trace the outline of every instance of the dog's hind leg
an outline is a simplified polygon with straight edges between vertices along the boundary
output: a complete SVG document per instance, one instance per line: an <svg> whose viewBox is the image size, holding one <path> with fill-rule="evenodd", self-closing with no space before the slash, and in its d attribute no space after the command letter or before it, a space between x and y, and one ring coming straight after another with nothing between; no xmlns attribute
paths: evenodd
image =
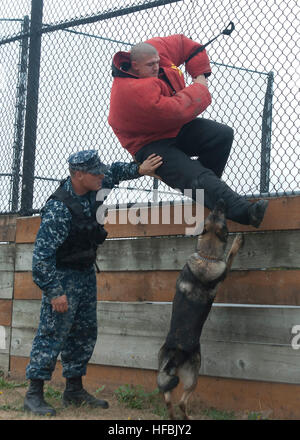
<svg viewBox="0 0 300 440"><path fill-rule="evenodd" d="M183 415L184 419L188 420L192 418L187 414L187 407L188 401L193 392L197 386L199 371L201 363L201 358L200 353L194 353L182 366L178 368L178 374L182 383L183 381L184 391L181 398L179 403L179 407Z"/></svg>
<svg viewBox="0 0 300 440"><path fill-rule="evenodd" d="M175 418L172 401L172 392L170 391L166 392L165 391L164 396L165 402L169 417L171 420L175 420Z"/></svg>
<svg viewBox="0 0 300 440"><path fill-rule="evenodd" d="M158 360L159 362L157 380L158 387L161 392L165 393L172 390L177 386L179 382L179 378L176 374L176 369L175 350L169 350L163 345L159 352Z"/></svg>
<svg viewBox="0 0 300 440"><path fill-rule="evenodd" d="M196 383L194 387L184 391L181 398L179 403L179 407L183 415L183 418L186 420L190 420L193 418L187 414L187 407L188 401L196 386Z"/></svg>

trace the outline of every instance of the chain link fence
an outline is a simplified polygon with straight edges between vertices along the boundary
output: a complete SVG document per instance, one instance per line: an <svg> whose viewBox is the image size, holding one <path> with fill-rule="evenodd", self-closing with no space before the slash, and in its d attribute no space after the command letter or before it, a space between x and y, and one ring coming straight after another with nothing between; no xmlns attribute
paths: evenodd
<svg viewBox="0 0 300 440"><path fill-rule="evenodd" d="M210 3L203 0L144 1L76 0L13 0L0 3L0 213L21 212L25 214L41 208L60 180L68 174L67 159L71 153L85 149L98 149L103 162L132 161L131 156L122 148L107 122L112 81L111 70L112 56L119 51L129 51L132 45L155 36L164 36L181 33L203 44L221 32L231 20L235 23L235 30L231 36L218 39L207 48L212 67L212 74L209 78L209 88L214 101L201 116L226 124L234 128L235 136L231 154L222 178L236 191L245 196L294 194L300 191L298 129L299 123L299 107L297 99L297 63L299 59L299 7L296 0L238 0L216 0ZM181 196L163 183L149 177L123 182L109 196L108 203L178 200ZM192 80L185 73L188 85Z"/></svg>

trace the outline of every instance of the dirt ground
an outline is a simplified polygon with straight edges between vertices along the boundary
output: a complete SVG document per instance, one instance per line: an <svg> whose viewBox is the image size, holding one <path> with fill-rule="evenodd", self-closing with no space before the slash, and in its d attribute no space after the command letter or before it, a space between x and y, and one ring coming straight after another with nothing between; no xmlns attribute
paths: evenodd
<svg viewBox="0 0 300 440"><path fill-rule="evenodd" d="M0 390L0 420L43 420L47 419L64 420L150 420L161 420L160 416L156 415L148 409L138 409L126 408L123 404L119 403L117 397L113 392L109 392L104 389L101 393L95 393L95 390L87 390L96 396L109 402L109 409L96 409L85 406L75 407L74 406L66 408L62 405L61 399L61 395L63 388L58 385L53 388L55 392L52 391L53 396L49 397L49 393L46 392L45 400L53 406L58 414L54 417L32 415L23 411L23 403L27 387L10 388Z"/></svg>
<svg viewBox="0 0 300 440"><path fill-rule="evenodd" d="M134 390L126 384L122 389L110 390L103 386L98 390L86 388L88 391L97 397L109 401L109 409L96 409L85 406L77 407L72 406L67 408L63 407L61 399L63 389L63 385L45 385L45 399L49 403L56 409L57 414L55 417L43 416L38 416L24 412L23 407L24 397L27 389L28 383L19 383L6 379L0 377L0 420L81 420L168 420L166 411L162 396L157 393L147 393L140 389ZM244 412L238 413L222 411L212 408L205 408L195 400L191 400L189 407L189 412L194 420L263 420L272 418L270 413L256 413ZM180 420L180 412L176 408L176 414Z"/></svg>

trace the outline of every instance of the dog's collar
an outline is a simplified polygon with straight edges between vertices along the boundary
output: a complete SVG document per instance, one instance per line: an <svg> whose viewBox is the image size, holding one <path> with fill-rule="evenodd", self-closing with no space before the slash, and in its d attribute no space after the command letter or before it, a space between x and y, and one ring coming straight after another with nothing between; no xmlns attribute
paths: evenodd
<svg viewBox="0 0 300 440"><path fill-rule="evenodd" d="M217 261L215 262L223 261L223 259L222 258L218 258L204 255L201 255L201 254L197 252L197 254L199 257L201 259L205 261Z"/></svg>

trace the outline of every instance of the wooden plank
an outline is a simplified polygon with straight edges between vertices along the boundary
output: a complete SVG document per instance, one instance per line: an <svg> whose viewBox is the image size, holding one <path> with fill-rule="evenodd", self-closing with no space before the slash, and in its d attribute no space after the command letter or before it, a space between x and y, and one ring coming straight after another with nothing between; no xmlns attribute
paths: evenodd
<svg viewBox="0 0 300 440"><path fill-rule="evenodd" d="M40 314L41 300L13 300L13 306L12 327L16 328L25 329L29 328L29 329L33 330L37 329L39 321Z"/></svg>
<svg viewBox="0 0 300 440"><path fill-rule="evenodd" d="M170 206L166 206L162 208L152 207L153 212L151 215L148 208L140 208L140 213L134 217L140 217L144 223L132 224L128 222L125 224L120 223L128 216L128 209L127 214L122 212L116 216L114 209L109 212L110 221L114 221L114 223L107 223L105 226L109 234L109 238L128 237L162 236L167 235L184 235L187 226L192 227L189 223L191 216L195 216L196 210L195 205L191 205L187 204L186 211L186 216L184 210L182 214L183 223L179 219L179 207ZM278 230L289 230L300 229L300 196L289 196L291 197L269 198L269 206L264 219L258 231ZM23 217L17 219L16 243L34 243L40 224L40 216L33 217ZM255 228L230 221L228 221L228 225L230 232L246 232L257 231ZM168 219L168 212L170 217L170 222L164 224L161 218ZM209 211L205 207L204 216L208 215ZM160 219L159 223L155 224L156 218ZM133 207L130 211L133 212ZM159 209L159 214L156 213Z"/></svg>
<svg viewBox="0 0 300 440"><path fill-rule="evenodd" d="M132 368L151 369L157 369L157 356L160 348L163 342L163 338L156 338L145 336L134 337L129 335L123 336L112 334L100 334L92 356L89 362L95 364L120 366Z"/></svg>
<svg viewBox="0 0 300 440"><path fill-rule="evenodd" d="M195 204L191 204L187 203L185 209L178 206L169 205L159 208L159 214L156 213L157 208L153 206L150 208L153 210L152 219L159 219L159 224L154 224L151 220L151 216L149 212L149 208L131 208L133 218L140 218L140 223L136 224L132 224L129 220L125 223L124 218L130 218L128 213L113 211L109 212L108 221L111 218L115 223L107 223L106 227L109 233L110 238L138 236L136 237L151 236L176 235L184 235L186 227L196 226L196 223L191 224L191 219L196 217L199 222L199 214L197 217ZM259 229L260 231L279 230L287 230L300 229L300 196L289 196L291 197L269 198L269 206L263 221ZM257 231L256 228L246 225L241 225L235 222L228 220L228 227L230 232L248 232ZM209 210L205 207L204 212L204 218L209 214ZM167 222L170 217L169 223L163 222L163 217ZM259 199L250 199L252 203ZM136 209L140 212L135 214ZM284 214L288 212L288 216ZM182 217L182 222L179 221Z"/></svg>
<svg viewBox="0 0 300 440"><path fill-rule="evenodd" d="M202 345L202 357L204 361L201 366L200 373L205 375L254 380L300 384L300 373L299 369L300 355L299 351L294 350L289 346L253 344L231 343L233 342L204 341Z"/></svg>
<svg viewBox="0 0 300 440"><path fill-rule="evenodd" d="M0 299L11 299L13 295L14 274L12 271L0 271Z"/></svg>
<svg viewBox="0 0 300 440"><path fill-rule="evenodd" d="M9 368L9 347L11 330L9 326L0 325L0 371L7 373Z"/></svg>
<svg viewBox="0 0 300 440"><path fill-rule="evenodd" d="M37 299L41 299L42 295L41 289L35 284L32 278L32 272L15 272L14 277L14 299L18 300L21 299L30 299L32 300Z"/></svg>
<svg viewBox="0 0 300 440"><path fill-rule="evenodd" d="M277 382L300 383L300 352L292 348L291 344L293 327L298 324L300 307L268 307L238 306L215 304L206 324L201 338L203 358L200 374L247 379L266 380ZM171 303L132 303L98 302L98 340L90 363L147 369L157 369L157 353L164 340L168 330L171 312ZM29 355L39 318L40 301L14 301L14 305L11 354L15 356L25 356Z"/></svg>
<svg viewBox="0 0 300 440"><path fill-rule="evenodd" d="M17 217L13 215L1 215L0 218L0 242L13 242L15 241L16 229L16 219Z"/></svg>
<svg viewBox="0 0 300 440"><path fill-rule="evenodd" d="M264 305L271 304L300 306L300 296L299 292L300 278L300 270L259 270L255 271L234 271L230 272L225 282L221 284L214 302L245 304L259 304ZM175 293L175 284L180 271L146 271L132 272L123 271L119 272L103 272L97 275L98 295L98 300L107 301L172 301Z"/></svg>
<svg viewBox="0 0 300 440"><path fill-rule="evenodd" d="M188 257L194 252L197 239L193 237L155 237L150 238L107 240L99 248L97 261L101 271L127 271L180 270L184 265ZM239 252L233 264L232 268L236 270L249 270L277 268L300 269L300 231L286 231L262 233L245 233L245 245ZM33 244L17 244L16 249L15 271L30 271L32 267L32 260ZM227 249L229 250L235 234L229 237Z"/></svg>
<svg viewBox="0 0 300 440"><path fill-rule="evenodd" d="M0 244L0 272L9 272L14 271L15 255L15 245L13 244Z"/></svg>
<svg viewBox="0 0 300 440"><path fill-rule="evenodd" d="M0 326L9 326L11 325L12 309L12 300L4 299L0 299Z"/></svg>
<svg viewBox="0 0 300 440"><path fill-rule="evenodd" d="M227 278L218 291L215 302L245 304L259 304L264 305L271 304L300 306L299 286L300 282L300 270L260 270L256 271L231 271ZM179 271L122 271L118 272L102 272L97 275L98 301L122 301L127 302L136 301L172 301L175 293L175 286ZM31 272L16 272L14 278L14 299L41 299L42 293L33 281ZM0 273L0 286L1 284L1 271Z"/></svg>
<svg viewBox="0 0 300 440"><path fill-rule="evenodd" d="M29 356L32 348L32 343L34 338L36 334L36 329L32 328L12 328L12 334L10 354L16 356Z"/></svg>
<svg viewBox="0 0 300 440"><path fill-rule="evenodd" d="M220 305L213 305L212 311L206 324L201 339L202 343L203 361L200 374L249 379L269 380L277 382L300 383L300 373L299 369L300 353L292 349L291 344L292 335L291 330L299 322L300 307L256 307ZM171 304L111 303L98 303L99 337L90 363L152 369L157 369L157 354L168 330L171 313Z"/></svg>
<svg viewBox="0 0 300 440"><path fill-rule="evenodd" d="M182 268L189 256L193 253L196 246L196 238L192 237L168 237L166 238L150 238L132 240L128 239L120 240L107 240L99 250L98 255L98 262L101 270L105 271L136 270L177 270ZM259 233L253 233L245 234L245 244L234 261L232 268L242 270L269 268L300 268L300 231L283 231L281 232ZM229 238L227 250L230 248L234 235Z"/></svg>
<svg viewBox="0 0 300 440"><path fill-rule="evenodd" d="M292 383L300 384L300 373L299 369L300 353L287 346L277 346L261 344L203 340L202 345L202 365L200 369L200 375L204 375L242 379ZM114 365L135 368L157 369L157 355L162 343L162 339L151 338L143 336L139 337L111 335L102 334L97 343L90 363L106 365Z"/></svg>
<svg viewBox="0 0 300 440"><path fill-rule="evenodd" d="M9 354L2 354L0 351L0 372L5 374L5 376L8 372L9 368Z"/></svg>
<svg viewBox="0 0 300 440"><path fill-rule="evenodd" d="M215 303L204 327L201 339L206 340L224 341L228 342L257 343L276 345L291 345L293 325L299 325L300 307L294 306L260 306L227 304ZM131 336L138 337L164 338L168 330L171 314L172 303L142 303L132 302L128 303L120 302L106 302L98 301L97 310L99 333ZM26 328L36 329L38 325L41 300L14 300L12 327L21 329Z"/></svg>
<svg viewBox="0 0 300 440"><path fill-rule="evenodd" d="M196 389L191 400L190 405L197 402L197 407L213 407L223 411L246 411L266 415L274 419L300 419L300 385L268 382L233 379L204 376L200 376ZM155 370L150 370L89 364L87 370L87 374L84 378L84 385L93 393L101 385L105 385L106 389L113 391L121 385L127 384L135 386L142 386L145 390L150 392L157 388L156 378L157 374ZM10 356L10 374L13 379L24 380L24 372L29 361L27 357ZM62 376L61 362L58 362L52 379L53 384L64 384L66 380ZM174 398L177 403L182 392L181 384L173 391Z"/></svg>
<svg viewBox="0 0 300 440"><path fill-rule="evenodd" d="M97 275L97 282L98 300L105 301L122 301L126 302L133 301L137 302L138 301L172 301L175 292L174 290L179 271L134 271L130 272L126 271L122 271L118 272L102 272Z"/></svg>
<svg viewBox="0 0 300 440"><path fill-rule="evenodd" d="M40 224L41 220L40 216L35 216L31 217L21 217L17 218L16 227L16 243L33 243L35 240Z"/></svg>
<svg viewBox="0 0 300 440"><path fill-rule="evenodd" d="M300 306L300 296L299 292L300 278L300 270L258 270L256 271L234 271L230 272L226 280L221 285L216 297L215 302L244 304L279 305L289 305Z"/></svg>
<svg viewBox="0 0 300 440"><path fill-rule="evenodd" d="M214 304L202 334L202 340L225 341L229 342L256 343L276 345L290 345L292 337L291 328L299 323L300 307L286 306L259 306L220 304ZM148 303L98 302L98 310L99 332L106 334L111 334L142 337L164 338L168 330L171 314L172 303Z"/></svg>
<svg viewBox="0 0 300 440"><path fill-rule="evenodd" d="M183 204L179 203L174 204L166 203L161 206L153 205L149 207L138 207L134 206L128 209L113 210L109 210L105 222L105 227L109 233L108 237L112 238L157 236L193 234L196 226L196 218L198 222L209 214L209 210L203 208L203 206L187 203Z"/></svg>
<svg viewBox="0 0 300 440"><path fill-rule="evenodd" d="M31 271L32 269L33 244L17 244L16 247L15 267L15 271Z"/></svg>
<svg viewBox="0 0 300 440"><path fill-rule="evenodd" d="M199 375L204 375L233 378L300 384L299 364L300 354L289 346L276 346L260 344L251 344L211 341L202 341L202 364ZM157 370L157 356L159 349L163 342L162 338L152 338L144 336L140 337L100 334L90 363L94 364L109 365L132 368L149 369ZM29 356L36 330L12 328L11 355L16 356Z"/></svg>

